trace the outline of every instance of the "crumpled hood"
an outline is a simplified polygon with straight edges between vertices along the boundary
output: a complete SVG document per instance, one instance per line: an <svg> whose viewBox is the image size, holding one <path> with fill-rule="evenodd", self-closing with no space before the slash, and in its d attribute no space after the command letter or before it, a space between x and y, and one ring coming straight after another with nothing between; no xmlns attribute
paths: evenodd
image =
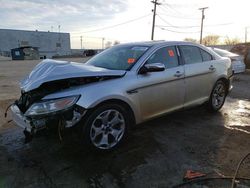
<svg viewBox="0 0 250 188"><path fill-rule="evenodd" d="M123 76L126 72L127 71L119 70L111 70L103 68L87 65L81 63L62 61L58 61L49 59L45 59L47 60L44 60L36 66L28 76L20 82L20 86L23 91L27 92L31 90L35 89L42 85L42 84L47 82L65 79L71 78L86 77L107 76Z"/></svg>

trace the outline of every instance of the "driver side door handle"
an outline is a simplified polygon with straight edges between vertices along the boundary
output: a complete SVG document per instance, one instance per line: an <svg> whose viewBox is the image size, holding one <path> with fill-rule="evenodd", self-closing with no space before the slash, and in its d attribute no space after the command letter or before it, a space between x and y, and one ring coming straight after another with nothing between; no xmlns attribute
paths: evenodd
<svg viewBox="0 0 250 188"><path fill-rule="evenodd" d="M216 69L212 64L209 68L210 71L214 71Z"/></svg>

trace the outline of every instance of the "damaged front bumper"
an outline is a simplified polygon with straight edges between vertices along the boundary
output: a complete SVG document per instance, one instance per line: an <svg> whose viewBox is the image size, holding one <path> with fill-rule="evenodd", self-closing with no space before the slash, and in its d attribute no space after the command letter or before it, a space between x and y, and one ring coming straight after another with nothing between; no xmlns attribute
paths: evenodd
<svg viewBox="0 0 250 188"><path fill-rule="evenodd" d="M28 131L29 132L33 131L32 130L32 128L30 120L27 119L20 110L17 105L13 104L10 108L11 109L11 113L12 119L15 123L15 124L24 129Z"/></svg>
<svg viewBox="0 0 250 188"><path fill-rule="evenodd" d="M14 104L10 107L11 111L12 118L16 125L22 128L33 135L38 131L46 129L52 129L58 126L61 121L60 125L64 127L60 127L62 128L69 128L75 126L82 118L86 112L86 110L81 107L76 105L76 106L72 108L62 112L56 113L52 113L45 116L37 117L34 118L28 117L24 115L16 104Z"/></svg>

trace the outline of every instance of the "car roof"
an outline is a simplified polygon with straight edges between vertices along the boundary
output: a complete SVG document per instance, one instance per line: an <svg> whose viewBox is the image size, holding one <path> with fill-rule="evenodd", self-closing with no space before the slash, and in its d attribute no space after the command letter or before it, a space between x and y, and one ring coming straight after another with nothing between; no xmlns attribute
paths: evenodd
<svg viewBox="0 0 250 188"><path fill-rule="evenodd" d="M155 46L166 44L171 45L182 45L180 44L185 45L185 44L188 45L197 45L199 44L190 42L182 41L171 41L159 40L157 41L149 41L135 42L120 44L118 45L121 46L129 46L133 45L146 46L150 47Z"/></svg>
<svg viewBox="0 0 250 188"><path fill-rule="evenodd" d="M204 50L212 54L216 58L222 58L217 53L203 45L191 42L183 41L171 41L159 40L157 41L149 41L137 42L127 43L119 44L112 47L121 46L129 47L132 46L143 46L151 48L155 48L160 47L166 45L174 46L175 45L190 45L202 48Z"/></svg>

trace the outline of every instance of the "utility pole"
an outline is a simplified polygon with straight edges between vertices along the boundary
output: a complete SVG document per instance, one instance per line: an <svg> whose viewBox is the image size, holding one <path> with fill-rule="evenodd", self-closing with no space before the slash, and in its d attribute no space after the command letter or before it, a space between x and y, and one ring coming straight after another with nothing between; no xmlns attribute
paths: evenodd
<svg viewBox="0 0 250 188"><path fill-rule="evenodd" d="M203 28L203 21L205 18L204 12L206 8L207 9L209 7L203 7L198 9L202 11L201 27L200 38L200 44L202 44L202 40Z"/></svg>
<svg viewBox="0 0 250 188"><path fill-rule="evenodd" d="M104 42L105 38L102 38L102 49L104 49Z"/></svg>
<svg viewBox="0 0 250 188"><path fill-rule="evenodd" d="M60 33L61 25L58 25L58 29L59 39L59 45L60 43L59 47L61 48L61 34Z"/></svg>
<svg viewBox="0 0 250 188"><path fill-rule="evenodd" d="M245 43L247 43L247 39L248 31L248 27L245 27Z"/></svg>
<svg viewBox="0 0 250 188"><path fill-rule="evenodd" d="M154 1L150 1L154 4L154 9L152 10L153 12L153 20L152 27L151 40L154 40L154 35L155 23L156 9L157 5L159 5L161 4L156 1L158 0L152 0Z"/></svg>
<svg viewBox="0 0 250 188"><path fill-rule="evenodd" d="M82 48L82 36L80 36L81 50Z"/></svg>

